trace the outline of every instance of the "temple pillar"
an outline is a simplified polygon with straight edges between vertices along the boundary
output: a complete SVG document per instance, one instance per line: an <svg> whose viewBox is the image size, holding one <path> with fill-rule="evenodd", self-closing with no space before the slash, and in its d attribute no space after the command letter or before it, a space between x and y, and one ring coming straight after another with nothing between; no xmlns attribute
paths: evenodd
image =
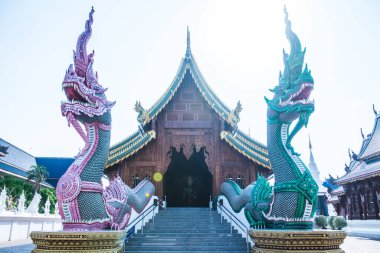
<svg viewBox="0 0 380 253"><path fill-rule="evenodd" d="M379 193L376 189L374 192L375 192L375 199L374 203L375 201L377 208L377 212L376 216L377 214L377 219L380 219L380 191Z"/></svg>
<svg viewBox="0 0 380 253"><path fill-rule="evenodd" d="M219 185L222 180L221 179L221 171L220 171L221 169L219 165L215 166L214 172L215 172L213 176L213 196L217 196L215 195L219 194L218 189L219 189Z"/></svg>

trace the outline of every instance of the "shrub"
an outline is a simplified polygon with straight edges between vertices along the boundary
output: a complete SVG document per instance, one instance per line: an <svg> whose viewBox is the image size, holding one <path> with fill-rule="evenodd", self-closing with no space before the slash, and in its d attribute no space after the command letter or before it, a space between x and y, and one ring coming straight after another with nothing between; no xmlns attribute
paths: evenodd
<svg viewBox="0 0 380 253"><path fill-rule="evenodd" d="M323 228L321 229L326 229L326 228L328 224L326 217L322 215L318 215L320 216L316 216L314 219L315 222L317 226Z"/></svg>
<svg viewBox="0 0 380 253"><path fill-rule="evenodd" d="M344 217L340 216L338 216L333 219L333 225L334 229L341 230L343 228L347 226L347 222Z"/></svg>
<svg viewBox="0 0 380 253"><path fill-rule="evenodd" d="M54 213L55 207L57 200L56 196L55 191L54 189L46 188L42 188L40 191L41 196L41 200L39 204L39 213L44 213L45 204L47 200L48 196L50 200L50 208L49 212L50 214Z"/></svg>
<svg viewBox="0 0 380 253"><path fill-rule="evenodd" d="M25 207L29 206L30 203L33 198L35 192L33 184L31 183L10 175L0 175L0 192L5 186L7 190L7 195L12 197L12 209L16 209L18 200L23 191L26 199L25 203ZM54 213L54 206L57 200L56 199L55 190L48 188L42 188L40 192L42 198L39 205L39 212L42 213L44 212L44 206L48 195L51 203L50 209L50 213Z"/></svg>
<svg viewBox="0 0 380 253"><path fill-rule="evenodd" d="M330 229L335 229L333 223L333 222L336 217L337 216L329 216L328 219L328 225L332 228Z"/></svg>

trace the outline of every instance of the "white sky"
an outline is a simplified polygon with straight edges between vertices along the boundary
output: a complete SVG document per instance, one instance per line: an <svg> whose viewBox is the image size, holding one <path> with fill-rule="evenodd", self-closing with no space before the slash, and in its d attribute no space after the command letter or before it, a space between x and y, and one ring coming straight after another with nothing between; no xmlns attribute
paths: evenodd
<svg viewBox="0 0 380 253"><path fill-rule="evenodd" d="M303 160L308 164L309 156L307 134L311 135L315 159L323 178L330 173L334 176L344 174L344 163L348 161L347 148L352 148L357 153L361 143L360 127L366 135L371 132L374 122L372 103L380 110L379 91L380 71L380 1L369 1L326 0L312 1L195 1L24 1L0 0L0 71L1 87L0 94L1 112L0 137L36 156L73 157L83 145L80 138L61 115L60 102L66 98L60 87L65 71L72 62L72 53L79 35L82 31L92 4L95 8L93 32L87 51L95 50L95 68L99 74L100 83L109 89L107 93L109 100L117 102L112 111L113 125L111 144L122 140L137 130L137 115L132 108L136 100L140 100L145 108L149 108L162 94L171 83L186 49L186 25L190 26L192 51L203 74L213 90L232 109L240 99L243 106L239 128L247 133L249 128L252 137L266 144L266 104L263 97L272 95L268 90L278 84L278 72L283 69L282 48L290 49L285 34L283 4L287 6L293 29L307 49L305 60L312 72L315 82L314 96L317 108L310 118L308 129L303 130L292 143L297 152L301 152Z"/></svg>

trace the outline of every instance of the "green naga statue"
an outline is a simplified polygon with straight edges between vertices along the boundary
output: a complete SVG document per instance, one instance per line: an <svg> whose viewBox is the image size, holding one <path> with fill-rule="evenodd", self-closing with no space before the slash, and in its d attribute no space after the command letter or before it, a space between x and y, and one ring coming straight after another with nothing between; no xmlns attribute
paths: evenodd
<svg viewBox="0 0 380 253"><path fill-rule="evenodd" d="M284 8L286 29L286 34L291 46L290 55L283 51L284 73L280 73L278 85L271 90L274 94L272 99L265 98L268 107L267 112L267 142L270 161L275 180L273 189L264 178L259 176L258 180L243 190L231 180L224 182L221 187L221 192L225 195L235 212L239 211L244 207L245 215L252 227L261 227L283 229L307 229L313 227L313 218L317 205L317 199L318 187L307 167L302 161L290 143L294 137L303 127L307 127L309 116L314 110L314 101L308 100L314 87L314 82L307 65L303 68L304 57L306 49L302 50L300 41L296 34L292 31L286 8ZM290 124L298 119L294 127L290 131Z"/></svg>

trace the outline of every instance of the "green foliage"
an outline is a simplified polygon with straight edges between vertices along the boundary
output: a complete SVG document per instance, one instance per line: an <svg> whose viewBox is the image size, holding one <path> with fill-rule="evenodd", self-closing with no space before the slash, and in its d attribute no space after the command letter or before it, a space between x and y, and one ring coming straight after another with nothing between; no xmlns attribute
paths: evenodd
<svg viewBox="0 0 380 253"><path fill-rule="evenodd" d="M25 202L26 206L30 203L33 197L34 193L33 185L32 184L25 181L16 177L9 175L4 175L0 176L0 188L2 189L5 187L7 190L7 196L11 196L12 197L8 198L12 200L12 208L16 208L17 206L17 202L19 198L23 191L24 191L25 196L26 200Z"/></svg>
<svg viewBox="0 0 380 253"><path fill-rule="evenodd" d="M33 184L31 183L10 175L0 175L0 187L1 191L4 187L7 189L7 196L11 196L12 202L12 209L18 208L17 207L18 200L23 191L26 199L25 204L26 208L28 206L33 198L35 190ZM41 196L41 202L39 206L39 213L43 213L44 206L48 195L51 203L50 209L50 213L54 213L54 207L57 200L54 189L42 188L40 192Z"/></svg>
<svg viewBox="0 0 380 253"><path fill-rule="evenodd" d="M321 215L317 216L314 219L315 222L317 226L323 228L321 229L326 229L328 224L327 219L325 216Z"/></svg>
<svg viewBox="0 0 380 253"><path fill-rule="evenodd" d="M328 224L333 230L334 228L334 224L333 226L334 218L335 220L336 216L329 216L328 219Z"/></svg>
<svg viewBox="0 0 380 253"><path fill-rule="evenodd" d="M55 205L57 201L56 195L54 189L46 188L44 188L40 190L41 198L41 200L39 204L39 213L44 213L45 204L47 200L48 197L50 201L50 208L49 213L52 214L53 214L55 209Z"/></svg>
<svg viewBox="0 0 380 253"><path fill-rule="evenodd" d="M41 165L33 165L29 171L27 172L28 176L28 180L34 180L35 182L35 188L37 192L39 192L41 187L41 183L45 180L47 179L49 173L46 167Z"/></svg>
<svg viewBox="0 0 380 253"><path fill-rule="evenodd" d="M340 230L345 227L347 226L347 222L344 217L340 216L336 216L338 217L335 217L333 221L333 225L334 229Z"/></svg>

